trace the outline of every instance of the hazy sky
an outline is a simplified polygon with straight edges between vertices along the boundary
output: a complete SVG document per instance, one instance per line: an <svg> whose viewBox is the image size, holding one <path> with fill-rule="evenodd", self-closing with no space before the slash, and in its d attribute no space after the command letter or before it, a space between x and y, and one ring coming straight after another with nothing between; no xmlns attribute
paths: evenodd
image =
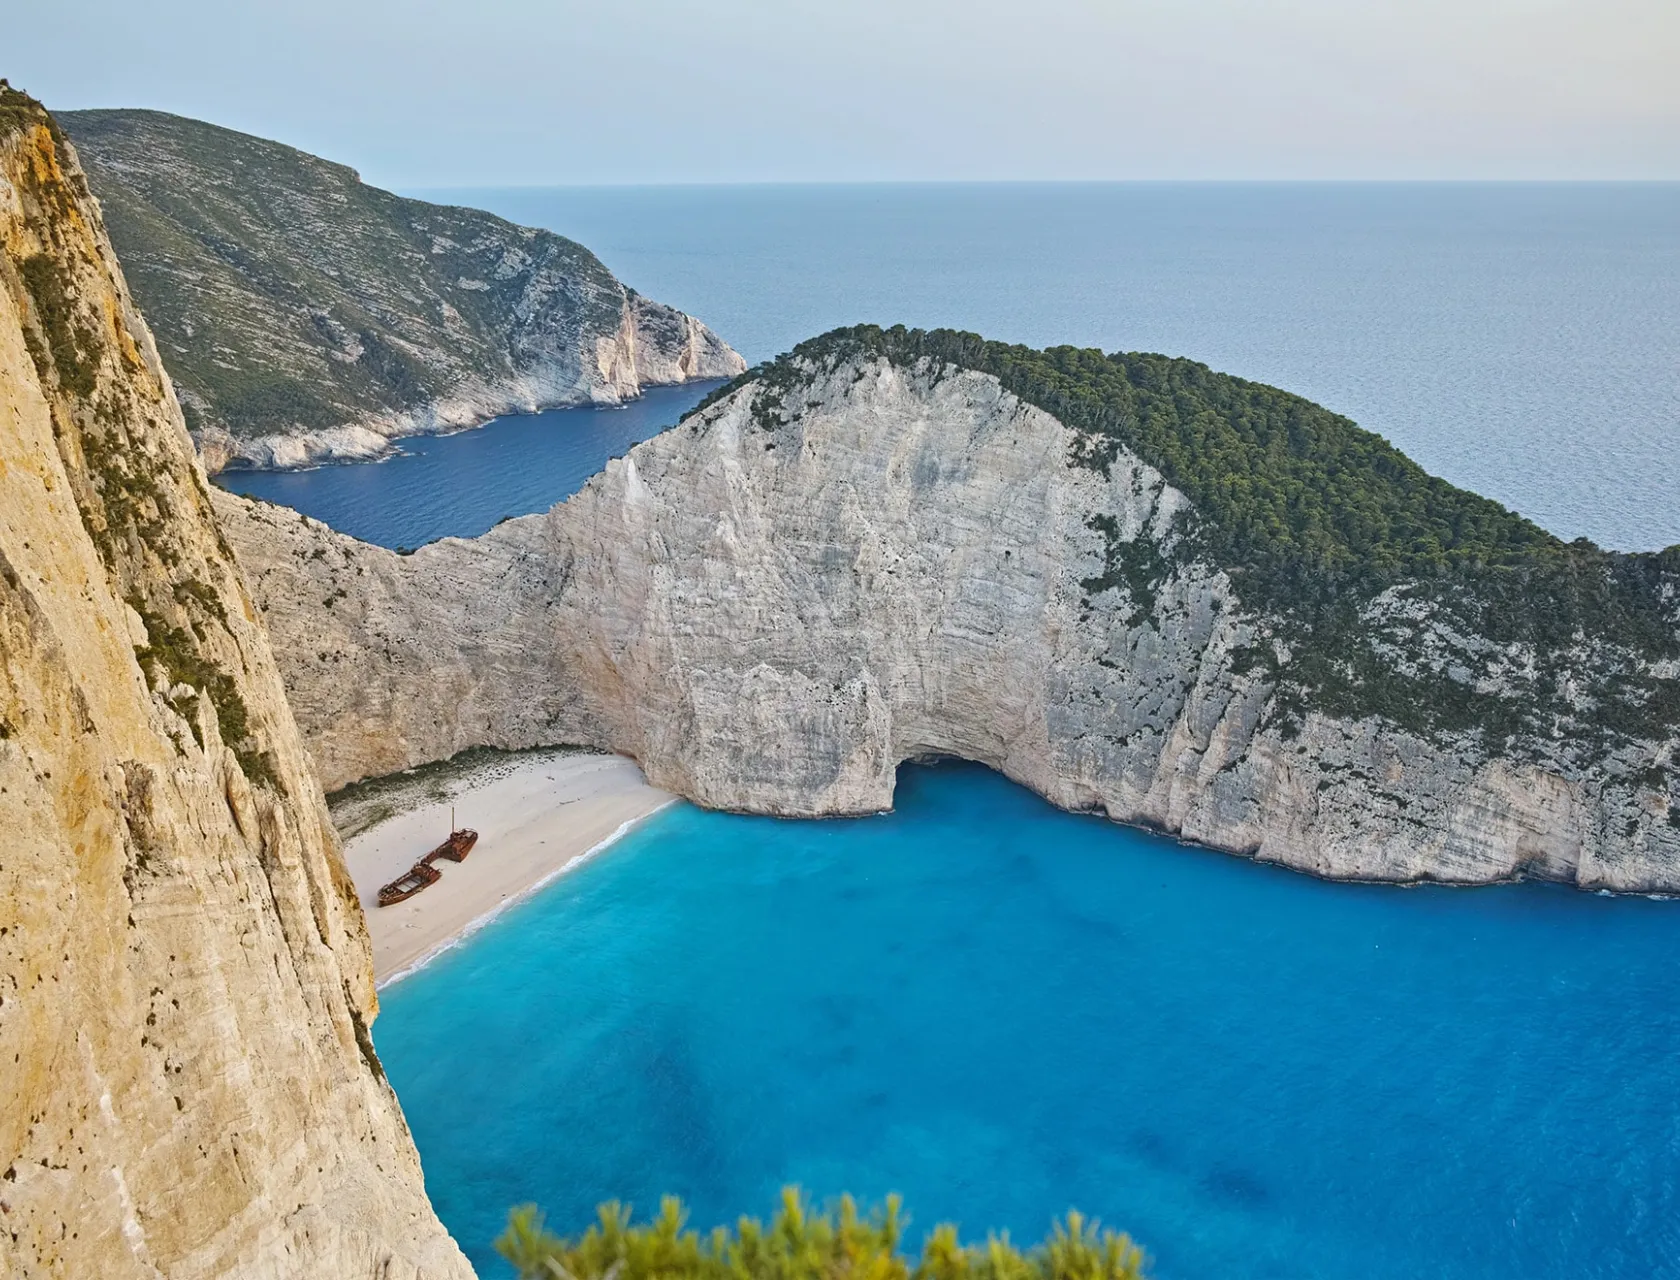
<svg viewBox="0 0 1680 1280"><path fill-rule="evenodd" d="M750 0L475 0L50 0L7 28L0 71L53 107L148 106L181 112L285 141L357 166L368 180L389 186L788 180L1101 178L1680 177L1680 0Z"/></svg>

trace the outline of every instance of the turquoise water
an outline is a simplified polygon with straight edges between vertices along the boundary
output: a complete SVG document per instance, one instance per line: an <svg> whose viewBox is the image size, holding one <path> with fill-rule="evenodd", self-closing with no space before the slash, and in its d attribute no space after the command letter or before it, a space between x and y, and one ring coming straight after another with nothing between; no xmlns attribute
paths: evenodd
<svg viewBox="0 0 1680 1280"><path fill-rule="evenodd" d="M672 808L423 972L386 990L374 1037L413 1128L437 1210L486 1276L507 1274L488 1248L510 1204L535 1199L561 1229L582 1227L598 1200L617 1196L648 1212L666 1190L684 1195L702 1225L768 1211L778 1186L795 1181L814 1193L906 1194L914 1239L940 1219L1037 1240L1052 1215L1074 1205L1137 1234L1165 1279L1291 1277L1458 1280L1680 1276L1680 1000L1675 999L1676 905L1529 885L1469 891L1332 885L1056 810L988 771L956 765L903 770L892 816L798 823Z"/></svg>
<svg viewBox="0 0 1680 1280"><path fill-rule="evenodd" d="M877 819L794 823L673 809L420 974L388 990L374 1034L414 1129L438 1210L486 1275L505 1274L488 1249L510 1204L535 1199L567 1230L612 1196L650 1210L664 1191L685 1195L703 1225L769 1209L781 1183L869 1197L902 1190L922 1229L945 1217L1034 1239L1072 1204L1138 1234L1167 1280L1680 1277L1680 1006L1674 980L1680 906L1525 886L1467 892L1330 885L1059 812L981 769L906 769L895 814ZM1632 549L1680 542L1680 186L1140 186L708 188L448 193L582 239L638 289L699 314L754 361L841 322L953 324L1011 340L1169 351L1306 394L1384 433L1434 471L1507 502L1560 534ZM705 394L695 387L660 391L621 411L563 410L406 445L407 457L291 475L223 475L228 486L295 505L353 534L394 547L483 531L503 516L543 509Z"/></svg>

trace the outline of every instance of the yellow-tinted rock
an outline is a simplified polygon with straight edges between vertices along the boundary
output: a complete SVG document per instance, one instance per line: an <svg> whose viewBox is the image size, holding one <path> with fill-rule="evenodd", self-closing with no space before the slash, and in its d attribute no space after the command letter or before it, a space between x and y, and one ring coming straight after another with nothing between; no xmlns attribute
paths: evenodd
<svg viewBox="0 0 1680 1280"><path fill-rule="evenodd" d="M312 768L283 693L268 642L213 515L205 482L150 335L129 298L73 153L33 102L0 89L0 730L0 1273L8 1277L469 1277L470 1269L429 1208L411 1138L367 1036L376 1008L367 935Z"/></svg>

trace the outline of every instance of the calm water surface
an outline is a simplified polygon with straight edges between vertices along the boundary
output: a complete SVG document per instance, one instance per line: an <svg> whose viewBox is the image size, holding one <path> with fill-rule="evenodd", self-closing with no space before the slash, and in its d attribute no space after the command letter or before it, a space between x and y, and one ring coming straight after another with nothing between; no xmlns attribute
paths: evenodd
<svg viewBox="0 0 1680 1280"><path fill-rule="evenodd" d="M718 382L650 389L642 398L619 408L575 408L501 418L482 428L441 436L404 438L400 454L380 463L335 465L299 472L223 472L216 482L232 491L297 508L348 534L383 546L412 548L445 536L475 537L502 519L545 510L576 491L610 459L673 424Z"/></svg>
<svg viewBox="0 0 1680 1280"><path fill-rule="evenodd" d="M481 189L417 194L482 207L579 238L638 290L698 314L754 362L837 325L864 322L951 325L1034 345L1069 343L1183 355L1305 395L1387 436L1431 471L1510 505L1566 539L1586 535L1612 548L1652 550L1680 537L1680 184L1166 184ZM497 422L485 435L507 437L506 465L482 465L493 443L466 435L406 446L436 462L412 469L414 503L393 504L383 486L403 479L352 480L333 467L282 480L224 479L390 545L480 531L502 515L544 508L577 489L580 465L596 466L631 443L619 413L582 411ZM689 405L664 392L647 427L668 425Z"/></svg>
<svg viewBox="0 0 1680 1280"><path fill-rule="evenodd" d="M487 1277L508 1273L487 1247L512 1203L537 1200L561 1229L580 1229L607 1196L651 1212L663 1191L683 1194L701 1226L770 1210L778 1186L797 1181L816 1195L905 1193L915 1241L940 1219L1035 1240L1071 1204L1136 1233L1168 1280L1309 1277L1333 1280L1680 1277L1680 1003L1674 996L1675 904L1526 886L1469 891L1332 885L1056 810L976 766L904 769L892 816L804 823L671 809L422 973L386 990L374 1037L413 1128L437 1210Z"/></svg>
<svg viewBox="0 0 1680 1280"><path fill-rule="evenodd" d="M946 1217L1036 1240L1051 1216L1075 1204L1139 1235L1168 1279L1680 1277L1680 1003L1674 987L1680 904L1606 899L1534 886L1465 892L1328 885L1058 812L983 770L906 770L892 817L796 824L674 809L385 997L375 1035L414 1129L439 1211L487 1276L505 1274L487 1248L510 1204L536 1199L568 1230L610 1196L650 1209L665 1190L688 1197L702 1225L767 1211L784 1181L824 1194L905 1192L920 1229ZM1564 536L1645 548L1680 542L1680 186L1212 186L640 189L451 193L584 240L635 287L701 315L753 360L837 324L868 320L958 325L1010 340L1166 351L1304 393L1386 434L1434 471L1507 502ZM409 546L545 507L701 397L704 387L658 392L624 410L555 412L407 445L397 461L222 482L303 508L364 539Z"/></svg>
<svg viewBox="0 0 1680 1280"><path fill-rule="evenodd" d="M1514 507L1566 539L1586 535L1617 549L1649 549L1680 542L1680 537L1680 184L1294 184L1148 183L710 187L481 190L428 194L578 237L637 289L701 316L752 361L766 358L833 326L862 322L950 325L1036 346L1064 343L1182 355L1307 396L1388 437L1431 471Z"/></svg>

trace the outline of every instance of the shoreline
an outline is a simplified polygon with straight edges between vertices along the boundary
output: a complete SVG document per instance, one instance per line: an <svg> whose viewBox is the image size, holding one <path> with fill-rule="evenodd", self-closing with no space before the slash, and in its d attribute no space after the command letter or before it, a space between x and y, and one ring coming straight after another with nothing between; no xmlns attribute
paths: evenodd
<svg viewBox="0 0 1680 1280"><path fill-rule="evenodd" d="M469 921L456 933L423 953L412 961L381 978L376 971L375 990L381 991L422 970L440 956L456 948L508 910L524 902L556 880L594 858L651 817L676 803L681 798L673 796L644 813L625 821L608 836L499 902L489 910Z"/></svg>
<svg viewBox="0 0 1680 1280"><path fill-rule="evenodd" d="M195 450L212 483L222 476L289 474L304 473L331 467L384 463L406 455L401 441L451 436L484 429L503 419L535 416L556 411L625 409L647 397L647 393L684 388L702 384L725 385L729 377L691 377L674 382L641 383L634 395L603 401L584 396L534 406L523 402L486 415L455 423L444 421L409 427L391 423L376 416L310 432L294 434L271 433L241 441L228 437L231 444L193 437ZM304 452L299 462L278 462L274 457L294 444ZM234 445L266 445L267 460L259 461ZM213 442L226 457L212 469L210 447Z"/></svg>
<svg viewBox="0 0 1680 1280"><path fill-rule="evenodd" d="M565 749L514 753L471 753L443 765L389 776L334 798L334 818L343 835L344 859L362 904L372 947L376 990L415 973L563 875L593 858L679 798L649 785L634 762L619 756ZM477 829L480 838L464 862L439 861L442 879L410 899L386 908L377 906L377 890L438 844L449 831L452 811L455 826Z"/></svg>

